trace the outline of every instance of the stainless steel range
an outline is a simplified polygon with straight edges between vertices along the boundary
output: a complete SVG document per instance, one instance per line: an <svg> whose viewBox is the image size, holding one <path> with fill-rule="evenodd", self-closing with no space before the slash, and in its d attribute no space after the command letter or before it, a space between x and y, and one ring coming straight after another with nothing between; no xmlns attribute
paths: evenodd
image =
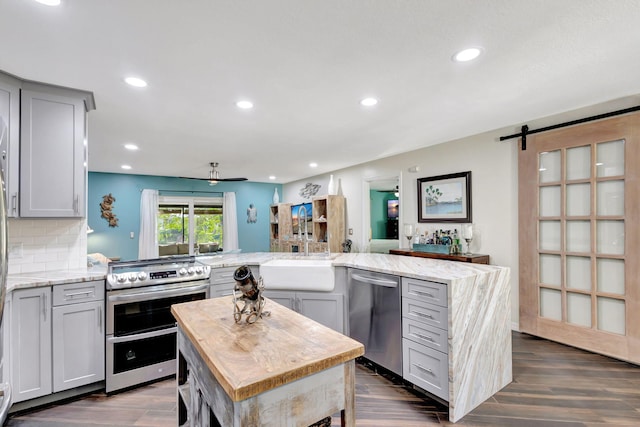
<svg viewBox="0 0 640 427"><path fill-rule="evenodd" d="M106 393L176 374L176 331L175 320L170 311L171 305L179 303L204 299L209 296L210 267L199 262L192 256L173 257L127 262L109 262L106 285L107 310L106 331Z"/></svg>

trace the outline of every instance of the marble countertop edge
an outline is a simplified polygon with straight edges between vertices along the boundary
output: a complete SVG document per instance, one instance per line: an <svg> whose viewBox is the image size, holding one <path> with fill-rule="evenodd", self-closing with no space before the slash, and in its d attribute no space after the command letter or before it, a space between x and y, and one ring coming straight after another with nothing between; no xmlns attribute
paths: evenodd
<svg viewBox="0 0 640 427"><path fill-rule="evenodd" d="M367 253L313 254L308 256L279 252L257 252L253 253L230 254L198 257L199 261L214 268L236 267L247 264L258 265L274 259L331 259L333 267L349 267L419 279L436 281L447 284L466 278L495 271L506 267L423 258L387 254ZM10 274L7 280L7 291L24 288L32 288L79 282L106 279L107 265L98 265L91 268Z"/></svg>

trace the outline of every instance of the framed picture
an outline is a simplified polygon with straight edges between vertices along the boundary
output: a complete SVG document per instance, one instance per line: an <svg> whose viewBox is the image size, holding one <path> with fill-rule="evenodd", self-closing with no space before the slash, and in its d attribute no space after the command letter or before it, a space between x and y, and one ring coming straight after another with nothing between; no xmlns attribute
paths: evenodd
<svg viewBox="0 0 640 427"><path fill-rule="evenodd" d="M424 178L419 178L417 183L418 195L418 222L424 223L433 222L447 222L468 223L472 222L471 197L471 171L458 173Z"/></svg>

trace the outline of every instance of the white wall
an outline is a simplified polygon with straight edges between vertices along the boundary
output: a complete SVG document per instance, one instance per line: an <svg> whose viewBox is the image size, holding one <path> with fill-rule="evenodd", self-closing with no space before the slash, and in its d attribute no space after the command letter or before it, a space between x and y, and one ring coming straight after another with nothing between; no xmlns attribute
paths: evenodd
<svg viewBox="0 0 640 427"><path fill-rule="evenodd" d="M519 316L518 261L518 185L517 166L519 143L514 140L500 142L498 137L519 132L520 124L493 131L476 135L332 172L336 181L340 181L343 193L347 200L347 227L353 229L354 251L367 251L367 229L363 230L363 209L368 206L368 194L363 194L363 182L376 177L383 178L396 175L400 177L400 223L415 223L423 232L426 227L447 229L456 228L451 224L417 224L417 178L467 171L472 171L472 217L474 228L473 252L491 255L491 264L505 266L511 268L512 302L512 324L514 329L518 329ZM539 119L528 122L530 130L639 105L640 94ZM295 203L303 200L297 192L308 182L322 185L319 194L325 194L329 177L325 174L284 185L282 201ZM409 173L408 168L418 166L421 170L416 173Z"/></svg>
<svg viewBox="0 0 640 427"><path fill-rule="evenodd" d="M363 228L363 215L368 215L368 195L364 182L375 178L400 177L400 223L414 223L422 233L427 230L461 228L452 224L426 224L417 222L417 178L467 171L472 171L472 218L475 229L475 236L471 246L474 253L490 254L492 264L510 267L513 288L512 319L517 326L518 318L518 300L517 179L517 144L513 142L498 142L499 136L512 132L512 129L483 134L426 148L332 172L335 182L339 182L347 202L347 228L353 228L353 236L349 236L354 242L353 251L366 251L368 243L368 230ZM318 194L326 194L328 174L286 184L283 188L282 201L296 203L303 200L297 192L308 182L322 185ZM408 168L419 166L419 173L410 173ZM401 237L402 246L407 246L406 240Z"/></svg>

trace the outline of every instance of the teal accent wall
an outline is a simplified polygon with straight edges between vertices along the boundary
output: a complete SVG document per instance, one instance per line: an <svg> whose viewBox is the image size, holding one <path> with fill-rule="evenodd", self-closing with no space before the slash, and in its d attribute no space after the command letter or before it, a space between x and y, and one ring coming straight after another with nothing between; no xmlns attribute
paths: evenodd
<svg viewBox="0 0 640 427"><path fill-rule="evenodd" d="M269 241L269 206L272 202L274 189L278 187L278 192L282 195L282 184L259 183L246 181L238 182L221 182L212 187L205 181L180 178L94 172L89 172L88 177L88 202L87 217L88 225L95 231L87 237L87 253L99 252L108 257L119 257L123 260L134 260L138 258L138 236L140 228L140 196L143 189L158 189L161 195L172 195L206 197L208 192L213 197L220 197L222 192L236 192L239 246L242 252L268 252L270 248ZM107 220L101 217L100 204L104 195L110 193L116 198L112 210L118 219L118 227L109 227ZM252 202L257 209L257 223L247 223L247 209ZM132 231L135 238L129 237Z"/></svg>
<svg viewBox="0 0 640 427"><path fill-rule="evenodd" d="M370 190L370 204L371 216L370 221L371 225L372 239L386 239L387 208L387 201L397 199L393 192L383 192L374 190Z"/></svg>

